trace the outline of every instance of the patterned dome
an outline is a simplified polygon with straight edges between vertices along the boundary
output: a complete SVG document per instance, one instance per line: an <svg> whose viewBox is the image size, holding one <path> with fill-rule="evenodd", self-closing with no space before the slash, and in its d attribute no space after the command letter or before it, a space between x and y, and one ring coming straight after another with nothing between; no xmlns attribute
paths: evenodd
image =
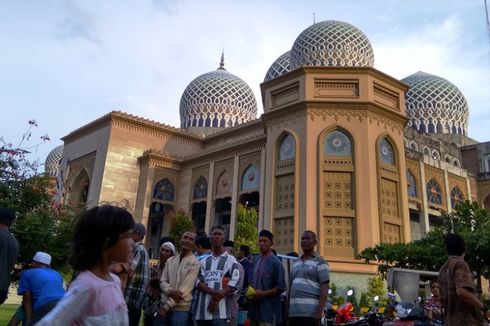
<svg viewBox="0 0 490 326"><path fill-rule="evenodd" d="M52 150L48 155L45 161L45 172L48 176L55 177L56 177L59 171L59 164L62 157L64 145L60 145Z"/></svg>
<svg viewBox="0 0 490 326"><path fill-rule="evenodd" d="M467 133L469 110L468 105L462 93L454 84L443 78L420 71L401 80L411 86L405 96L405 103L407 115L410 119L408 125L419 131L424 132L450 134L459 134L466 135Z"/></svg>
<svg viewBox="0 0 490 326"><path fill-rule="evenodd" d="M181 127L185 129L195 127L205 127L218 128L229 127L255 119L257 114L257 106L255 97L250 87L241 79L225 70L222 56L220 67L216 70L199 76L190 83L185 90L181 98L180 105L180 109Z"/></svg>
<svg viewBox="0 0 490 326"><path fill-rule="evenodd" d="M302 66L329 66L370 67L374 66L374 54L372 46L366 36L357 28L347 23L330 20L314 24L303 31L296 39L292 47L290 63L292 70Z"/></svg>
<svg viewBox="0 0 490 326"><path fill-rule="evenodd" d="M291 51L287 51L278 58L276 59L267 72L264 81L268 81L278 77L290 71L290 55Z"/></svg>

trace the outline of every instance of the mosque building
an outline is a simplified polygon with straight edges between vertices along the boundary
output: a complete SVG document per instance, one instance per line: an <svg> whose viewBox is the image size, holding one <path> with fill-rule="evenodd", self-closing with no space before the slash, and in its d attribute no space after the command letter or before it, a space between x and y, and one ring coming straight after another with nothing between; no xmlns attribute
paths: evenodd
<svg viewBox="0 0 490 326"><path fill-rule="evenodd" d="M158 239L167 232L176 210L183 209L191 216L196 228L208 232L213 225L223 225L230 239L234 239L237 205L241 204L258 209L258 228L270 229L275 235L274 247L279 253L300 252L300 235L306 228L318 234L318 252L328 260L333 273L376 274L376 266L365 264L355 258L360 251L381 242L404 242L419 238L432 227L439 224L441 212L450 212L456 203L467 199L480 201L490 208L490 143L479 143L467 137L469 109L465 98L455 85L443 78L419 71L400 81L374 68L374 51L367 37L356 27L340 21L323 21L306 28L296 39L290 50L280 56L270 67L261 86L263 113L257 118L257 101L248 84L225 69L223 58L217 69L196 77L183 92L180 103L180 128L118 111L111 112L73 131L62 138L64 145L53 150L46 160L47 173L58 176L60 188L59 199L74 203L118 202L130 208L136 219L148 227L146 245L153 254L157 253Z"/></svg>

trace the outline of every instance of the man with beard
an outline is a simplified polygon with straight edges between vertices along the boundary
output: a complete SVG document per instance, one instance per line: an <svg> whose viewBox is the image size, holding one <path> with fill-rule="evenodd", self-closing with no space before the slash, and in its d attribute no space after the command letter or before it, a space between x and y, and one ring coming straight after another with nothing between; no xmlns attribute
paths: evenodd
<svg viewBox="0 0 490 326"><path fill-rule="evenodd" d="M200 267L200 263L193 254L193 250L195 246L196 235L192 232L185 232L182 236L180 244L181 248L181 253L168 259L160 281L160 286L162 290L162 307L157 314L157 319L166 319L166 325L172 326L173 325L191 325L190 316L190 309L192 298L192 293Z"/></svg>

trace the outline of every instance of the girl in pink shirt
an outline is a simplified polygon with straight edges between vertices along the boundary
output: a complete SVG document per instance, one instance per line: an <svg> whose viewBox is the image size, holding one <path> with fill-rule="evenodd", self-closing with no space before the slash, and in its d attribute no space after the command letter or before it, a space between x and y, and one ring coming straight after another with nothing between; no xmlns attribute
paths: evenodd
<svg viewBox="0 0 490 326"><path fill-rule="evenodd" d="M131 236L134 223L132 215L124 209L109 205L105 205L87 210L76 220L74 228L72 264L75 270L80 272L70 285L66 294L52 311L43 318L37 325L47 326L66 325L82 325L86 326L111 325L129 325L126 303L121 290L121 282L119 278L110 272L110 264L115 263L127 263L132 253L133 240Z"/></svg>

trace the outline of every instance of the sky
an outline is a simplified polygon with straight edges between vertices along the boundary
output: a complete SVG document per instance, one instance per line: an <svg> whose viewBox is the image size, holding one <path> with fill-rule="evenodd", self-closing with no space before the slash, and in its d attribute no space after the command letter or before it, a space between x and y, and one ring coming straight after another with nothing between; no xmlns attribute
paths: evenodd
<svg viewBox="0 0 490 326"><path fill-rule="evenodd" d="M462 91L470 107L469 137L481 141L490 141L490 42L486 23L484 0L308 0L249 0L245 1L203 0L42 0L0 0L0 135L6 141L18 145L31 119L35 119L38 126L32 130L32 138L22 146L34 146L47 133L51 140L34 150L31 156L43 161L51 150L62 143L61 138L81 126L113 110L119 110L176 127L180 125L179 108L180 98L187 85L198 76L218 68L221 53L224 49L226 69L246 82L254 91L259 107L259 114L263 112L260 85L268 69L277 57L291 48L297 36L313 23L313 12L317 22L325 20L337 20L347 22L359 28L370 40L375 52L375 68L396 78L401 79L419 70L446 78Z"/></svg>

